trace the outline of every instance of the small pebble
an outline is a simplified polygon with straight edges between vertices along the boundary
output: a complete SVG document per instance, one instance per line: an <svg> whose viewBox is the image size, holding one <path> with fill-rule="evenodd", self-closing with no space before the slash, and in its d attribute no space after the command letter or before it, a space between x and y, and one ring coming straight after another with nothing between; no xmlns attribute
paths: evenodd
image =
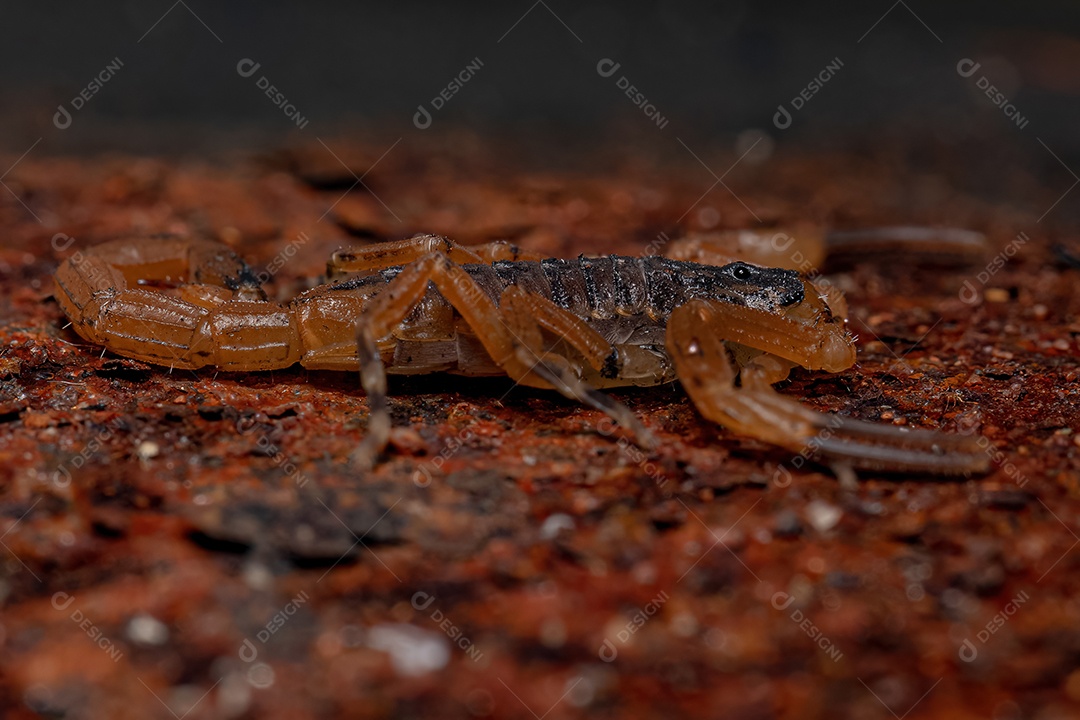
<svg viewBox="0 0 1080 720"><path fill-rule="evenodd" d="M567 629L565 624L560 618L549 618L541 624L539 631L539 639L542 645L550 649L556 649L562 647L565 643L567 639Z"/></svg>
<svg viewBox="0 0 1080 720"><path fill-rule="evenodd" d="M1009 294L1007 290L999 288L988 288L984 294L985 299L987 302L1000 303L1008 302L1009 298Z"/></svg>
<svg viewBox="0 0 1080 720"><path fill-rule="evenodd" d="M563 530L572 530L576 527L574 521L569 515L562 513L555 513L546 518L540 527L539 534L542 540L550 540L554 538Z"/></svg>
<svg viewBox="0 0 1080 720"><path fill-rule="evenodd" d="M160 454L160 447L156 442L150 441L143 441L138 447L136 453L141 460L148 460L157 456Z"/></svg>
<svg viewBox="0 0 1080 720"><path fill-rule="evenodd" d="M0 378L5 378L19 375L21 368L21 361L17 358L0 358Z"/></svg>
<svg viewBox="0 0 1080 720"><path fill-rule="evenodd" d="M166 625L152 616L145 614L139 614L130 619L126 628L126 637L134 643L145 646L162 646L169 640L169 631Z"/></svg>
<svg viewBox="0 0 1080 720"><path fill-rule="evenodd" d="M819 532L826 532L836 526L839 522L843 514L841 509L822 500L814 500L806 506L806 518L812 527Z"/></svg>
<svg viewBox="0 0 1080 720"><path fill-rule="evenodd" d="M413 455L411 456L424 455L427 451L427 445L421 435L411 428L398 427L392 429L390 434L389 443L395 450L404 455Z"/></svg>
<svg viewBox="0 0 1080 720"><path fill-rule="evenodd" d="M274 577L269 568L264 563L252 561L244 564L242 571L241 576L249 588L260 591L267 591L273 587Z"/></svg>
<svg viewBox="0 0 1080 720"><path fill-rule="evenodd" d="M444 637L408 624L389 623L373 626L367 634L367 647L388 653L395 671L401 676L420 676L440 669L446 666L450 658L449 642Z"/></svg>

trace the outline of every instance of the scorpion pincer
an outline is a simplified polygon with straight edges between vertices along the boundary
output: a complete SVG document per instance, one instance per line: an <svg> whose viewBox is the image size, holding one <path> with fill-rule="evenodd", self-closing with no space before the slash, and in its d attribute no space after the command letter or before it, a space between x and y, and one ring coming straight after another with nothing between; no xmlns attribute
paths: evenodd
<svg viewBox="0 0 1080 720"><path fill-rule="evenodd" d="M572 260L540 258L502 241L468 248L436 235L422 235L333 254L328 267L334 282L306 291L287 304L268 301L250 267L227 246L211 241L164 237L110 241L67 259L55 273L56 297L80 337L120 355L172 368L264 371L299 364L308 369L358 371L370 408L368 431L352 460L369 468L385 447L390 433L386 375L441 372L472 376L506 375L523 385L552 389L605 413L627 429L642 448L655 448L654 436L629 409L600 390L620 386L652 386L679 380L701 414L733 431L803 454L811 446L816 457L839 466L946 475L985 471L988 459L971 437L923 429L907 430L814 411L773 389L795 366L836 373L855 364L854 340L847 331L843 298L837 291L820 287L796 272L736 261L693 245L691 260L666 257L582 257Z"/></svg>

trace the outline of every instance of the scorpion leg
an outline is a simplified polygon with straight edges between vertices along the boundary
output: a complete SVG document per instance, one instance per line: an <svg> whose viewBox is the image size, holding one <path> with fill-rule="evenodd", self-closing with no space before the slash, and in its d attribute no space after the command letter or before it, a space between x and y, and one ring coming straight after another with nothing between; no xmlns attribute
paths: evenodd
<svg viewBox="0 0 1080 720"><path fill-rule="evenodd" d="M828 232L823 239L831 264L842 264L875 259L886 260L896 258L923 260L949 265L964 265L976 262L983 258L987 249L985 237L982 233L958 228L915 226L894 226L842 231L836 230Z"/></svg>
<svg viewBox="0 0 1080 720"><path fill-rule="evenodd" d="M805 223L786 228L747 230L730 230L713 233L696 234L675 240L664 254L671 259L711 265L722 266L734 261L740 261L807 272L819 267L823 264L826 254L825 233L819 226Z"/></svg>
<svg viewBox="0 0 1080 720"><path fill-rule="evenodd" d="M525 250L514 244L507 241L494 241L492 242L468 246L468 249L477 254L484 263L492 263L500 261L533 261L537 262L544 259L546 255Z"/></svg>
<svg viewBox="0 0 1080 720"><path fill-rule="evenodd" d="M335 252L328 263L328 276L334 278L349 274L368 273L395 266L408 264L431 252L443 252L451 260L459 264L488 264L498 261L540 260L543 256L522 250L517 246L505 241L499 241L473 246L460 245L449 239L438 235L422 234L407 239L386 242L366 247Z"/></svg>
<svg viewBox="0 0 1080 720"><path fill-rule="evenodd" d="M613 373L618 366L619 354L615 347L577 316L548 299L512 285L503 292L500 302L500 309L510 330L521 342L515 349L519 360L565 396L605 413L630 431L639 444L648 449L656 447L655 438L629 408L591 386L574 371L572 362L564 356L544 351L540 329L545 330L566 342L576 351L598 372L610 367Z"/></svg>
<svg viewBox="0 0 1080 720"><path fill-rule="evenodd" d="M536 387L550 387L552 383L540 373L535 373L528 354L524 356L517 350L526 344L513 334L496 304L474 279L440 250L423 256L407 266L381 291L373 297L357 323L357 345L362 385L369 398L369 431L353 455L353 463L362 468L370 467L389 439L391 423L386 400L387 386L385 369L376 343L398 327L424 296L430 281L476 334L488 356L514 380ZM629 411L610 399L602 410L622 408L628 416Z"/></svg>
<svg viewBox="0 0 1080 720"><path fill-rule="evenodd" d="M334 252L328 262L328 276L332 279L348 274L369 273L390 267L410 264L431 253L440 252L455 263L461 264L482 262L480 256L468 249L444 237L430 234L419 234L414 237L400 240L384 242L364 247Z"/></svg>
<svg viewBox="0 0 1080 720"><path fill-rule="evenodd" d="M750 364L742 376L742 387L736 385L736 373L724 341L742 342L771 353L787 342L799 341L783 317L759 310L749 326L746 318L705 301L695 300L675 310L667 327L667 345L682 383L702 415L732 430L801 453L810 450L824 458L860 467L891 471L921 471L950 474L986 470L987 458L970 437L923 430L908 430L819 413L775 391L770 385L786 374L783 365ZM805 366L822 366L817 342L801 349L787 348L784 356Z"/></svg>
<svg viewBox="0 0 1080 720"><path fill-rule="evenodd" d="M696 234L674 241L664 254L671 259L718 265L737 260L807 272L822 268L826 264L846 264L867 259L897 257L961 265L977 261L986 254L985 236L981 233L964 229L911 226L870 228L844 231L827 231L807 222L783 228L750 230L729 230L720 232Z"/></svg>

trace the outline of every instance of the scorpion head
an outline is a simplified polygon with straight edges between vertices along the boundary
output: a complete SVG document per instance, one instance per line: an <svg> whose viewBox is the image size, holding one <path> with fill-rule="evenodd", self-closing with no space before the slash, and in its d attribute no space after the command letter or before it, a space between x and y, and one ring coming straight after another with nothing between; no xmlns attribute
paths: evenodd
<svg viewBox="0 0 1080 720"><path fill-rule="evenodd" d="M743 303L750 307L771 311L781 307L787 307L803 301L805 294L803 281L797 271L764 267L743 262L734 262L727 265L716 268L717 278L716 289L721 299L730 300Z"/></svg>

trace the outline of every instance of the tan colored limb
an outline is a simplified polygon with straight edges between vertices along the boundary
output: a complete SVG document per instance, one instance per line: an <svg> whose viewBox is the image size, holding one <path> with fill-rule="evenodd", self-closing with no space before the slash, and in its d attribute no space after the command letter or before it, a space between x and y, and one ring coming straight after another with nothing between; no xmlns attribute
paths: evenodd
<svg viewBox="0 0 1080 720"><path fill-rule="evenodd" d="M718 307L706 301L692 301L674 311L667 327L667 345L681 382L702 415L738 433L757 438L798 453L806 453L860 467L889 471L928 472L938 474L954 474L984 471L987 466L987 457L969 437L922 430L905 430L817 412L777 393L769 383L777 371L751 368L744 374L742 387L735 386L735 372L723 342L743 333L731 331L737 321L727 315L728 306ZM782 324L774 324L778 335L787 332Z"/></svg>
<svg viewBox="0 0 1080 720"><path fill-rule="evenodd" d="M628 408L590 385L581 378L567 358L543 350L541 327L563 340L584 358L598 372L607 366L615 373L618 367L618 353L614 347L580 318L543 297L513 286L505 290L500 301L500 310L510 331L520 342L515 348L519 361L564 395L605 413L628 430L642 447L652 449L657 444L652 434Z"/></svg>
<svg viewBox="0 0 1080 720"><path fill-rule="evenodd" d="M902 258L906 264L929 260L936 264L967 264L984 260L987 249L985 236L979 232L957 228L917 226L893 226L847 230L832 230L825 237L825 245L830 261L840 263L873 259Z"/></svg>
<svg viewBox="0 0 1080 720"><path fill-rule="evenodd" d="M512 286L503 293L500 303L504 313L511 312L523 318L529 318L533 321L530 325L537 326L566 341L596 370L601 370L606 364L614 361L615 348L601 335L587 324L584 320L546 298ZM537 345L528 342L531 348Z"/></svg>
<svg viewBox="0 0 1080 720"><path fill-rule="evenodd" d="M398 327L427 292L428 282L432 283L475 333L490 357L512 377L519 379L529 374L529 368L522 365L515 352L514 340L500 318L498 307L468 274L441 252L432 252L406 266L383 290L373 297L357 322L357 343L362 385L369 398L369 422L368 433L352 456L353 463L362 468L370 468L388 441L391 424L386 401L386 374L376 343Z"/></svg>
<svg viewBox="0 0 1080 720"><path fill-rule="evenodd" d="M488 355L515 381L535 387L551 387L596 406L600 401L582 389L568 371L559 367L561 360L542 361L528 345L537 347L541 339L539 327L521 324L521 312L515 311L513 298L505 314L465 271L439 251L424 256L406 267L380 292L373 298L357 323L357 342L362 385L369 397L369 432L353 456L353 462L360 467L370 467L389 439L390 421L386 401L386 374L376 342L395 330L423 297L430 282L476 334ZM633 416L624 407L609 399L600 409L622 413L613 416L618 420ZM528 340L517 337L511 329L511 324L528 336Z"/></svg>
<svg viewBox="0 0 1080 720"><path fill-rule="evenodd" d="M711 313L717 323L723 322L724 339L776 355L808 369L839 372L852 366L855 361L855 348L840 319L817 317L818 311L812 311L808 317L798 319L754 308L725 304L717 312ZM797 313L805 310L805 306L791 311Z"/></svg>
<svg viewBox="0 0 1080 720"><path fill-rule="evenodd" d="M696 234L675 240L663 253L671 259L721 266L734 261L743 261L771 267L791 269L806 273L820 268L825 259L826 253L823 229L808 222L785 228L746 230L728 230L717 232Z"/></svg>
<svg viewBox="0 0 1080 720"><path fill-rule="evenodd" d="M526 251L506 241L499 241L472 246L460 245L444 237L435 235L417 235L408 239L386 242L360 248L335 252L328 263L328 277L335 278L347 274L370 273L390 267L406 265L431 252L441 252L456 264L488 264L499 261L539 261L543 256Z"/></svg>
<svg viewBox="0 0 1080 720"><path fill-rule="evenodd" d="M539 261L544 259L544 255L522 249L518 246L507 241L495 241L489 243L467 246L467 249L479 256L484 263L491 263L501 261Z"/></svg>
<svg viewBox="0 0 1080 720"><path fill-rule="evenodd" d="M364 247L338 251L333 254L328 262L328 276L332 279L348 274L371 273L390 267L407 265L429 254L439 252L457 264L482 263L481 258L474 252L442 236L427 234L421 234L407 239L384 242Z"/></svg>
<svg viewBox="0 0 1080 720"><path fill-rule="evenodd" d="M680 261L690 262L721 267L728 264L745 259L737 256L737 248L734 243L728 243L717 237L706 235L695 235L674 240L663 254L667 258Z"/></svg>
<svg viewBox="0 0 1080 720"><path fill-rule="evenodd" d="M664 355L634 344L613 345L581 318L540 295L512 286L504 294L501 303L505 311L508 294L514 303L520 304L522 316L529 318L545 330L567 343L581 356L595 372L591 382L606 387L632 385L644 380L643 384L650 386L674 380Z"/></svg>

